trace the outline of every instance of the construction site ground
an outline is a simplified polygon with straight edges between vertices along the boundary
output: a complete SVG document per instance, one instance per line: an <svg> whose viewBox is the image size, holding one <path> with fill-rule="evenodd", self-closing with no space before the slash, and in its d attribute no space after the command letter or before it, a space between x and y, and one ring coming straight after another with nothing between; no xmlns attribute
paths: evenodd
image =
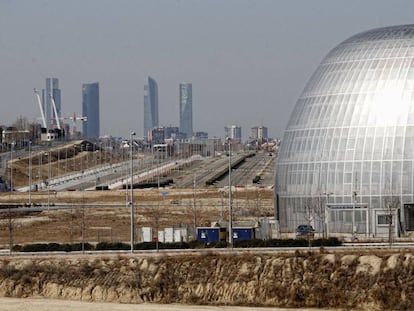
<svg viewBox="0 0 414 311"><path fill-rule="evenodd" d="M130 237L130 208L128 204L129 192L122 190L117 191L65 191L54 193L49 199L50 193L42 192L32 193L32 203L45 205L50 199L50 206L66 204L65 208L57 210L51 209L40 212L14 213L8 213L4 211L0 215L0 245L8 245L11 225L13 236L13 244L42 243L46 242L67 243L79 243L82 239L82 225L84 229L84 241L93 243L98 242L128 242ZM183 227L194 228L194 218L197 226L210 226L211 222L218 221L223 217L226 221L228 217L228 191L220 192L216 189L152 189L134 191L135 222L137 230L142 227L152 227L155 231L170 227ZM234 221L245 219L258 219L264 216L273 216L273 189L240 189L234 188L232 204ZM28 193L13 193L0 193L0 203L23 203L28 201Z"/></svg>
<svg viewBox="0 0 414 311"><path fill-rule="evenodd" d="M130 238L130 190L90 191L46 191L19 192L15 191L0 193L0 204L3 208L0 218L0 247L7 248L11 237L13 244L42 243L52 242L61 243L78 243L82 241L82 227L84 241L92 243L101 242L128 242ZM210 173L207 171L219 162L226 163L226 159L208 158L202 161L197 161L183 170L172 172L172 176L177 180L187 180L187 188L180 188L176 185L166 188L135 189L133 193L135 224L137 241L141 227L152 227L154 232L171 227L187 227L194 240L194 227L210 226L212 222L228 219L229 203L228 181L214 186L204 187L200 183L194 188L190 181L195 177ZM78 143L51 149L47 152L37 151L30 159L28 155L15 158L9 166L13 168L13 184L17 187L28 185L30 167L32 171L31 178L44 179L48 176L58 176L79 171L84 168L110 164L122 161L125 156L92 149L88 152ZM261 217L274 215L273 202L273 158L263 151L242 165L237 172L233 172L234 178L232 190L232 198L233 220L257 220ZM24 205L30 203L34 205L58 206L62 209L46 209L40 212L10 213L4 210L4 205L15 203ZM266 184L253 184L250 178L259 172L265 177ZM145 157L141 154L136 157Z"/></svg>

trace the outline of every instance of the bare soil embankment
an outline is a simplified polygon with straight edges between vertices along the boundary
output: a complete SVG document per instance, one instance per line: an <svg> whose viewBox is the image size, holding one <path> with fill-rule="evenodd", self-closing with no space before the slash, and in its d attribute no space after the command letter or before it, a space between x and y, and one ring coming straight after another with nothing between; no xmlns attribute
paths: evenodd
<svg viewBox="0 0 414 311"><path fill-rule="evenodd" d="M67 258L5 259L0 260L0 297L39 297L101 302L136 303L175 303L190 304L264 306L302 308L353 308L367 310L414 310L414 254L407 252L394 253L388 252L339 254L310 253L306 252L293 254L237 254L225 255L213 254L178 256L148 257L124 256L100 258Z"/></svg>

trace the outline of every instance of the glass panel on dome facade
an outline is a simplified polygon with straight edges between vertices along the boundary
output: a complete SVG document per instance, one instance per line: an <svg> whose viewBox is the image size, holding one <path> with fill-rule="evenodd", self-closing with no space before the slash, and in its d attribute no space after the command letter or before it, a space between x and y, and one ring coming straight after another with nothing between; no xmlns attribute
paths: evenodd
<svg viewBox="0 0 414 311"><path fill-rule="evenodd" d="M305 87L294 108L282 140L279 156L276 167L276 178L275 191L279 197L280 222L282 230L294 230L296 226L305 222L307 218L304 206L308 199L319 199L329 193L329 201L333 204L348 202L353 204L355 192L358 203L366 203L372 209L384 208L384 198L391 196L400 198L400 205L411 204L414 196L414 44L414 25L406 25L371 30L356 35L344 41L328 53L314 73ZM318 229L321 225L315 216L313 226ZM365 218L363 212L360 217Z"/></svg>

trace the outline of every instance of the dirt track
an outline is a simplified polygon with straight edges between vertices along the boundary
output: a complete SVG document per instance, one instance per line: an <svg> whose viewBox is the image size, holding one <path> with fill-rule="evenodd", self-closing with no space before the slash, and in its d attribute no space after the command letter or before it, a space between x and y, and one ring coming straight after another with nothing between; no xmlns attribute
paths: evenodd
<svg viewBox="0 0 414 311"><path fill-rule="evenodd" d="M36 311L53 311L51 310L70 311L74 310L83 311L142 311L159 311L163 310L170 311L178 311L185 310L189 311L208 310L248 311L261 310L290 311L298 310L307 311L315 310L322 311L325 309L306 309L264 308L242 307L222 307L200 306L190 306L171 304L172 305L152 304L125 304L103 303L93 303L74 301L43 299L26 299L4 298L0 298L0 310L15 311L27 310Z"/></svg>

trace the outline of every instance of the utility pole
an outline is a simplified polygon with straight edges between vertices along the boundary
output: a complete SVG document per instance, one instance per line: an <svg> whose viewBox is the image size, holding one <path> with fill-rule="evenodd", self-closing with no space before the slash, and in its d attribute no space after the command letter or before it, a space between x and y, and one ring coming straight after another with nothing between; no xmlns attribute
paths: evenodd
<svg viewBox="0 0 414 311"><path fill-rule="evenodd" d="M12 165L13 159L13 150L15 142L14 141L11 143L10 154L10 192L13 192L13 169Z"/></svg>
<svg viewBox="0 0 414 311"><path fill-rule="evenodd" d="M48 211L50 207L50 187L51 171L51 152L50 147L49 145L48 156L48 180L47 185L48 201Z"/></svg>
<svg viewBox="0 0 414 311"><path fill-rule="evenodd" d="M134 214L134 208L133 187L134 186L133 181L134 177L133 172L133 138L136 134L135 132L131 131L130 136L130 174L131 178L130 191L130 231L130 250L132 254L134 250L134 237L135 233Z"/></svg>
<svg viewBox="0 0 414 311"><path fill-rule="evenodd" d="M32 162L31 145L32 141L29 141L29 173L29 206L31 206L31 197L32 179Z"/></svg>
<svg viewBox="0 0 414 311"><path fill-rule="evenodd" d="M332 192L325 192L322 194L326 196L325 208L321 207L321 214L322 224L323 234L323 238L326 239L328 238L328 234L327 233L328 231L327 227L328 225L327 221L328 217L327 213L327 209L330 203L329 199L331 195L335 194Z"/></svg>
<svg viewBox="0 0 414 311"><path fill-rule="evenodd" d="M197 233L197 218L196 201L196 192L195 194L196 188L196 174L194 174L193 185L193 203L194 221L194 231L196 235Z"/></svg>
<svg viewBox="0 0 414 311"><path fill-rule="evenodd" d="M228 157L229 157L228 167L229 171L228 170L229 182L229 243L231 248L233 248L233 243L232 216L232 197L231 184L232 186L231 179L231 138L228 137L227 139L228 143L228 149L229 153Z"/></svg>
<svg viewBox="0 0 414 311"><path fill-rule="evenodd" d="M223 195L224 197L224 191L220 190L219 193L220 191L221 201L221 216L220 220L223 221L224 221L224 200Z"/></svg>
<svg viewBox="0 0 414 311"><path fill-rule="evenodd" d="M82 238L81 245L82 253L86 252L85 251L85 245L84 247L85 241L85 208L84 203L85 205L84 198L83 196L82 213L82 219L81 232Z"/></svg>
<svg viewBox="0 0 414 311"><path fill-rule="evenodd" d="M352 240L354 241L356 238L357 229L356 227L355 212L357 196L357 192L355 191L353 191L353 200L352 217Z"/></svg>
<svg viewBox="0 0 414 311"><path fill-rule="evenodd" d="M9 255L11 255L13 250L13 227L12 214L9 206L8 221L9 239Z"/></svg>

